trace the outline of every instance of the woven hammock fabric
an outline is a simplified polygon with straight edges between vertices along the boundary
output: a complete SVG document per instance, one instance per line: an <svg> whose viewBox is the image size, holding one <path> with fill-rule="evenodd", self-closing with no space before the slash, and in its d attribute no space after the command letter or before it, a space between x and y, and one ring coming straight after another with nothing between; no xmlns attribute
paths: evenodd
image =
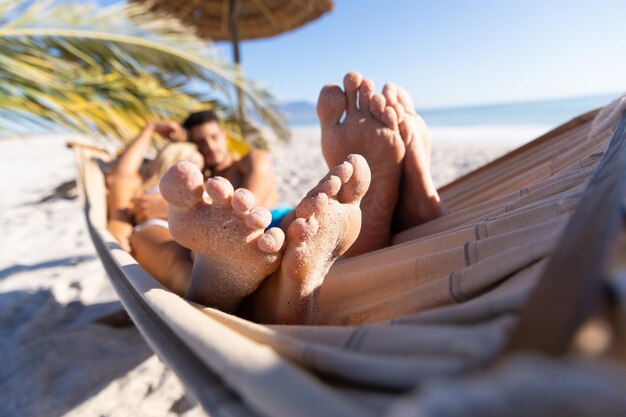
<svg viewBox="0 0 626 417"><path fill-rule="evenodd" d="M97 162L104 156L88 149L77 149L79 174L89 229L101 259L126 309L155 351L179 376L209 414L223 416L438 416L558 415L619 416L626 407L626 367L624 363L626 308L626 261L623 250L615 249L621 268L608 275L615 305L613 313L621 327L616 330L617 353L588 357L572 355L557 359L522 354L501 358L495 366L489 366L505 346L527 300L560 243L560 237L601 165L617 149L624 150L626 119L622 122L620 135L614 132L626 106L626 99L619 99L599 112L588 113L441 189L442 197L450 206L453 213L395 236L393 246L335 264L321 289L322 306L327 326L278 326L257 324L215 310L192 304L168 291L139 267L132 257L120 249L106 229L105 191L103 176Z"/></svg>

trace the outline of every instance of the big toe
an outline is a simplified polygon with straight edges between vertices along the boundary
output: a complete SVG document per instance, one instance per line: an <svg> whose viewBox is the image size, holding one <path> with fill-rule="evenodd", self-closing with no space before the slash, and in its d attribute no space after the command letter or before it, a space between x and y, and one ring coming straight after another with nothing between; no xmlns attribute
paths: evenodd
<svg viewBox="0 0 626 417"><path fill-rule="evenodd" d="M346 160L353 167L352 174L346 183L341 188L338 194L338 202L346 204L358 204L366 193L370 185L371 179L371 172L368 164L366 160L363 156L356 154L350 154Z"/></svg>
<svg viewBox="0 0 626 417"><path fill-rule="evenodd" d="M346 110L346 96L339 86L335 85L327 85L322 88L319 96L317 106L317 112L322 128L339 124L342 115Z"/></svg>
<svg viewBox="0 0 626 417"><path fill-rule="evenodd" d="M203 191L203 178L202 174L197 166L191 162L187 161L181 161L169 169L160 181L159 188L162 195L170 205L180 208L190 208L202 199Z"/></svg>

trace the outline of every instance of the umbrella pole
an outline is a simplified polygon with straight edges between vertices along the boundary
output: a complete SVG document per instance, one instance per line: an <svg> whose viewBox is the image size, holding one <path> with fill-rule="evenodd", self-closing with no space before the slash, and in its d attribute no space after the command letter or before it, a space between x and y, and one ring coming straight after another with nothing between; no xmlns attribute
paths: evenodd
<svg viewBox="0 0 626 417"><path fill-rule="evenodd" d="M241 0L230 0L230 20L231 38L233 50L233 55L237 73L237 79L240 83L242 79L241 59L239 47L239 39L238 22L241 3ZM239 115L241 120L245 120L245 100L243 90L237 85L238 107Z"/></svg>

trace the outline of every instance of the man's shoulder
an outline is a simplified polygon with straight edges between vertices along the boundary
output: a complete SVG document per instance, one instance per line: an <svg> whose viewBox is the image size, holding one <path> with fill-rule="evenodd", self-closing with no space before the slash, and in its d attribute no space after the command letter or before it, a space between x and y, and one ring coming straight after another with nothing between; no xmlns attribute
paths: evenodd
<svg viewBox="0 0 626 417"><path fill-rule="evenodd" d="M242 158L242 160L244 159L249 161L253 163L256 162L264 162L268 160L268 154L266 151L258 149L252 149Z"/></svg>
<svg viewBox="0 0 626 417"><path fill-rule="evenodd" d="M268 164L269 164L269 157L266 151L256 149L252 149L251 151L239 160L235 162L238 169L243 172L250 172L258 168L261 168Z"/></svg>

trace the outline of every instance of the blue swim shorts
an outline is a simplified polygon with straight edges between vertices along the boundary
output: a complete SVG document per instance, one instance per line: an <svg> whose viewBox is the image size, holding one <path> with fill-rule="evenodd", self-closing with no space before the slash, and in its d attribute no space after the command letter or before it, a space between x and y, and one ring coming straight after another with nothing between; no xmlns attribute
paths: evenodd
<svg viewBox="0 0 626 417"><path fill-rule="evenodd" d="M287 214L294 210L292 207L285 205L280 205L275 208L271 210L272 220L270 224L266 229L267 230L273 227L279 227L282 220Z"/></svg>

